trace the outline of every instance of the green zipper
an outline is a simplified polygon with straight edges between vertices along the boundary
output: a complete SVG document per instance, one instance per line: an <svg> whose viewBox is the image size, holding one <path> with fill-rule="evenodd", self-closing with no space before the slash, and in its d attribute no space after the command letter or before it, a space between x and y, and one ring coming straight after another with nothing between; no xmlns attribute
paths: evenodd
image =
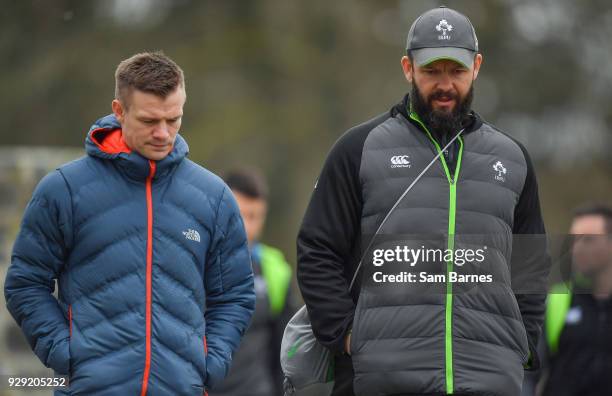
<svg viewBox="0 0 612 396"><path fill-rule="evenodd" d="M453 359L452 336L452 308L453 302L452 283L448 282L449 273L453 270L453 261L452 259L447 262L447 288L445 310L445 357L446 379L446 394L453 394L454 385L453 380ZM449 250L454 251L455 226L456 208L456 185L459 175L462 157L463 147L463 142L461 137L458 138L460 146L455 172L452 178L443 155L439 155L449 184L449 207L448 230L448 241L447 245ZM439 154L442 151L439 145L415 112L410 112L410 118L419 123L435 146Z"/></svg>

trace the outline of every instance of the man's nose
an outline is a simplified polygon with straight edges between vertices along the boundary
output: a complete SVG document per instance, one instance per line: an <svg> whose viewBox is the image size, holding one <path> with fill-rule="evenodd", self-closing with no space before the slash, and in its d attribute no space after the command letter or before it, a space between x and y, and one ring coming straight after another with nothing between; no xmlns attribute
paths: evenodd
<svg viewBox="0 0 612 396"><path fill-rule="evenodd" d="M438 85L437 89L438 88L444 91L448 91L452 89L453 85L452 84L452 80L449 74L447 73L441 73L439 77L437 85Z"/></svg>
<svg viewBox="0 0 612 396"><path fill-rule="evenodd" d="M154 129L153 134L154 138L162 140L167 139L169 135L169 128L168 124L164 121L162 121L158 123Z"/></svg>

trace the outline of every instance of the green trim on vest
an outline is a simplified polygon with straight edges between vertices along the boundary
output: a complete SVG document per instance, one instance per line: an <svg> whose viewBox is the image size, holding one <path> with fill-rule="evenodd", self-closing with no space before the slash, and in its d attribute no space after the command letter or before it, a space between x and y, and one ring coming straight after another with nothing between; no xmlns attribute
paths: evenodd
<svg viewBox="0 0 612 396"><path fill-rule="evenodd" d="M266 245L260 243L261 255L261 262L262 274L266 282L271 313L275 316L280 314L283 310L285 306L287 294L291 279L292 271L290 266L285 260L284 256L281 251Z"/></svg>
<svg viewBox="0 0 612 396"><path fill-rule="evenodd" d="M336 359L333 358L329 359L329 363L326 378L326 382L329 382L334 381L335 377L335 360Z"/></svg>
<svg viewBox="0 0 612 396"><path fill-rule="evenodd" d="M452 310L453 302L452 283L448 281L449 274L453 269L454 262L452 259L447 262L447 290L445 308L445 345L446 393L450 395L454 393L454 374L453 359L452 336ZM458 138L460 146L454 176L451 177L450 172L443 155L439 157L444 169L449 185L449 209L448 232L448 250L454 250L456 207L456 185L459 175L461 165L463 149L463 142L461 137ZM438 154L442 151L440 147L420 118L415 112L411 112L410 117L421 125L429 138L433 142Z"/></svg>
<svg viewBox="0 0 612 396"><path fill-rule="evenodd" d="M567 313L571 305L572 295L571 287L561 283L553 286L550 293L548 294L545 317L545 331L547 343L550 351L553 354L557 353L558 349L560 336L564 326Z"/></svg>

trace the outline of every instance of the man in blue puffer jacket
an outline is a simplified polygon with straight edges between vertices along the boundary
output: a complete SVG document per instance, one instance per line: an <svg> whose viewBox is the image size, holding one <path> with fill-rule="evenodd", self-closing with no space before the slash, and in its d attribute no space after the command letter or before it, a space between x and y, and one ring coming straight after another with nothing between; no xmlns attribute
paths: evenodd
<svg viewBox="0 0 612 396"><path fill-rule="evenodd" d="M69 387L56 391L56 395L186 395L201 396L223 379L253 313L255 299L252 272L243 224L231 192L220 178L186 158L188 146L178 133L186 97L183 72L173 61L161 53L142 53L121 62L116 71L116 97L112 104L113 114L96 121L87 136L85 157L64 165L44 178L37 187L25 213L20 232L16 240L5 284L7 306L41 361L57 373L69 376ZM58 283L58 299L53 296L55 279Z"/></svg>

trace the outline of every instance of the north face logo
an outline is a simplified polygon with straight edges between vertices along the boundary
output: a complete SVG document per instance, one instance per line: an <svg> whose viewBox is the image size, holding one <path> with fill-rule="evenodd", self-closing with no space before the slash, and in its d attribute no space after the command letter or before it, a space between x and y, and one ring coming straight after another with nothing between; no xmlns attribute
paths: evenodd
<svg viewBox="0 0 612 396"><path fill-rule="evenodd" d="M184 231L182 232L186 239L198 242L200 242L200 235L197 230L189 229L186 231Z"/></svg>
<svg viewBox="0 0 612 396"><path fill-rule="evenodd" d="M453 26L448 23L446 19L442 19L436 27L437 32L442 32L442 34L438 36L439 41L440 40L449 40L452 38L446 33L453 30Z"/></svg>
<svg viewBox="0 0 612 396"><path fill-rule="evenodd" d="M507 170L504 166L501 161L497 161L493 166L493 168L497 173L494 177L494 179L501 182L505 182L505 176L507 172Z"/></svg>
<svg viewBox="0 0 612 396"><path fill-rule="evenodd" d="M390 161L392 165L391 164L391 168L405 167L410 168L411 166L408 155L399 155L391 157Z"/></svg>

